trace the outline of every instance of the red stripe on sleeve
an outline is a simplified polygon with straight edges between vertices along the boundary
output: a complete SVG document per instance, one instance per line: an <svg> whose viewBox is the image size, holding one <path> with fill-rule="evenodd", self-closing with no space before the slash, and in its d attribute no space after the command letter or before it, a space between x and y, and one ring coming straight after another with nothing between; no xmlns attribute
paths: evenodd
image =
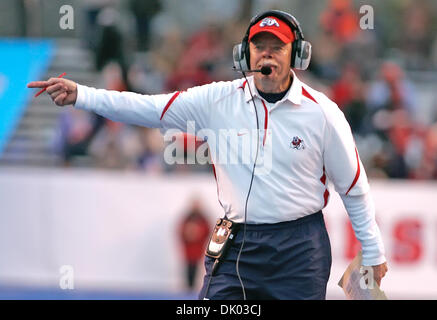
<svg viewBox="0 0 437 320"><path fill-rule="evenodd" d="M346 193L346 196L355 185L358 180L358 179L360 175L360 165L358 152L355 146L356 157L357 159L357 169L355 177L350 187Z"/></svg>
<svg viewBox="0 0 437 320"><path fill-rule="evenodd" d="M323 208L325 208L328 202L329 194L328 188L327 190L326 188L323 196L324 198L324 204Z"/></svg>
<svg viewBox="0 0 437 320"><path fill-rule="evenodd" d="M217 183L217 177L215 167L215 166L212 162L212 166L214 177Z"/></svg>
<svg viewBox="0 0 437 320"><path fill-rule="evenodd" d="M161 115L160 119L161 121L164 115L167 111L171 105L177 97L181 92L182 91L177 91L171 98L168 102L163 110L162 114Z"/></svg>
<svg viewBox="0 0 437 320"><path fill-rule="evenodd" d="M239 88L239 89L243 89L244 91L245 86L247 82L248 81L244 81L244 82Z"/></svg>
<svg viewBox="0 0 437 320"><path fill-rule="evenodd" d="M324 200L324 204L323 208L325 208L328 202L329 194L329 190L328 192L327 186L326 188L323 195ZM320 180L325 186L326 183L326 177L325 168L323 165L323 174Z"/></svg>
<svg viewBox="0 0 437 320"><path fill-rule="evenodd" d="M320 181L323 182L321 183L325 185L326 181L325 167L323 165L323 174L321 178L320 177Z"/></svg>
<svg viewBox="0 0 437 320"><path fill-rule="evenodd" d="M223 209L224 207L221 201L220 201L219 184L217 179L217 175L216 170L214 163L212 163L212 160L210 157L212 166L214 176L216 183L216 188L218 201L220 205L221 205ZM209 156L211 157L211 155Z"/></svg>

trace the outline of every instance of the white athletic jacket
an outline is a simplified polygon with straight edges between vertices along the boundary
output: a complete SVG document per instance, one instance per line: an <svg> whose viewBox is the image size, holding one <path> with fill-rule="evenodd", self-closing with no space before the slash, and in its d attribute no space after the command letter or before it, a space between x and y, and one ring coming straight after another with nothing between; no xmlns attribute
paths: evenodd
<svg viewBox="0 0 437 320"><path fill-rule="evenodd" d="M364 265L376 265L385 262L384 249L379 229L375 220L375 211L365 170L362 164L348 123L338 106L324 95L300 81L293 72L293 83L285 97L276 103L269 103L260 96L254 84L253 77L225 82L217 82L169 94L149 95L104 90L78 85L78 95L75 108L89 110L115 121L161 129L162 134L173 129L191 133L208 142L217 185L218 199L228 218L237 222L243 222L245 204L258 144L258 158L247 210L247 223L273 223L292 220L317 212L325 207L329 199L328 180L332 183L345 205L358 240L362 243ZM251 92L257 109L259 131L257 131L257 122Z"/></svg>

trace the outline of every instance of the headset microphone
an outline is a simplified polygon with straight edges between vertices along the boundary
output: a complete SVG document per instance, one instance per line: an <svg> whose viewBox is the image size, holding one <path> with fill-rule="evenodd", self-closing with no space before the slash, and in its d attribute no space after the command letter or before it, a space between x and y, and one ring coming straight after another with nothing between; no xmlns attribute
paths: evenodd
<svg viewBox="0 0 437 320"><path fill-rule="evenodd" d="M271 67L265 66L263 66L260 70L261 74L266 75L270 75L272 71Z"/></svg>
<svg viewBox="0 0 437 320"><path fill-rule="evenodd" d="M270 75L272 71L271 67L268 66L264 66L260 69L248 70L244 70L238 69L234 67L232 68L236 71L243 72L259 72L264 75Z"/></svg>

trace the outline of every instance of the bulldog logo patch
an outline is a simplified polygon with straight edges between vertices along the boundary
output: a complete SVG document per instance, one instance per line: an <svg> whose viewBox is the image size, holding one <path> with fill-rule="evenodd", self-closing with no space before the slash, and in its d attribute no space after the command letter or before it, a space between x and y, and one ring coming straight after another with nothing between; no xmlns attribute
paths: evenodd
<svg viewBox="0 0 437 320"><path fill-rule="evenodd" d="M294 136L290 144L290 148L298 150L302 150L305 149L305 145L303 139L297 136Z"/></svg>
<svg viewBox="0 0 437 320"><path fill-rule="evenodd" d="M268 18L264 18L259 25L261 27L270 26L268 27L275 25L273 26L280 27L278 22L274 18L270 18L266 17Z"/></svg>

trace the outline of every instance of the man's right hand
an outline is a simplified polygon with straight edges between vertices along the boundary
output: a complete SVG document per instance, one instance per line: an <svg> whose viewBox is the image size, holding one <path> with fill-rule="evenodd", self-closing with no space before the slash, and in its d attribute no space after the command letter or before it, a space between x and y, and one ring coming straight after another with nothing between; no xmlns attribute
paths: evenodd
<svg viewBox="0 0 437 320"><path fill-rule="evenodd" d="M46 92L48 93L55 104L59 106L63 106L75 103L77 98L77 84L70 80L62 78L51 78L46 81L34 81L27 84L27 88L46 88Z"/></svg>

